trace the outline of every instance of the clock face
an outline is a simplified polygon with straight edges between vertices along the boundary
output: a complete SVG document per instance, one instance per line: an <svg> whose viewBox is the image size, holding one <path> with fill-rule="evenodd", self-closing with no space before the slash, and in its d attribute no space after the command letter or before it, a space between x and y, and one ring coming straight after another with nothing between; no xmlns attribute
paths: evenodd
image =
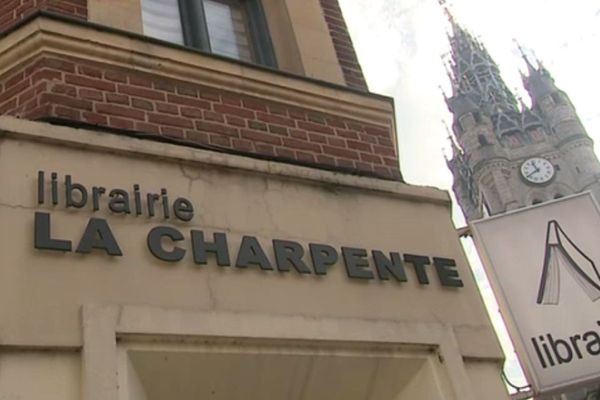
<svg viewBox="0 0 600 400"><path fill-rule="evenodd" d="M551 162L543 158L530 158L524 162L521 166L521 173L524 178L528 181L532 183L538 184L542 184L547 182L551 180L554 175L555 171L554 167Z"/></svg>

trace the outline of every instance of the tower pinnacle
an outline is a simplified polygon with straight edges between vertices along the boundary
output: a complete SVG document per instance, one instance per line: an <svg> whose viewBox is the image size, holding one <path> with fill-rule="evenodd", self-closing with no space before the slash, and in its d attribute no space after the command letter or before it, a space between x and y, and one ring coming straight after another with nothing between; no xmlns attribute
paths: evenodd
<svg viewBox="0 0 600 400"><path fill-rule="evenodd" d="M519 42L515 39L513 39L513 41L516 45L522 58L526 64L528 71L529 74L533 73L536 69L532 64L529 58L526 54L525 51ZM538 64L539 66L539 61L536 60Z"/></svg>

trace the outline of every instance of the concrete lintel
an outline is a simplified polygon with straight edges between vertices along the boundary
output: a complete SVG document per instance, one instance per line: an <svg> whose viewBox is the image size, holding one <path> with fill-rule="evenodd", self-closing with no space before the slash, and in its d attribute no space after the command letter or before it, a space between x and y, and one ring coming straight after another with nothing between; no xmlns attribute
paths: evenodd
<svg viewBox="0 0 600 400"><path fill-rule="evenodd" d="M93 400L103 398L118 398L117 353L116 337L144 335L156 338L172 336L203 337L218 337L290 340L305 340L313 342L347 343L358 342L371 344L431 346L431 351L437 352L439 361L443 366L452 391L448 399L475 400L456 337L448 324L383 321L371 321L359 319L313 318L308 320L303 317L267 314L199 311L161 308L145 306L108 306L87 306L83 308L84 350L84 400Z"/></svg>

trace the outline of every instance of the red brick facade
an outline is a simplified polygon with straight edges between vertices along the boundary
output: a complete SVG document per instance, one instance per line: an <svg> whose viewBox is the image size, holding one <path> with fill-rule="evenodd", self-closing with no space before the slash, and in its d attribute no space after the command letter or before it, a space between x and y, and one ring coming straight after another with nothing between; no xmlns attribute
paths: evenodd
<svg viewBox="0 0 600 400"><path fill-rule="evenodd" d="M369 91L360 65L339 4L337 0L320 0L329 29L337 56L347 85L350 87L361 90Z"/></svg>
<svg viewBox="0 0 600 400"><path fill-rule="evenodd" d="M37 11L45 11L77 18L87 20L87 0L0 0L0 33L5 31L23 19L31 15Z"/></svg>
<svg viewBox="0 0 600 400"><path fill-rule="evenodd" d="M183 143L193 144L321 167L325 167L389 179L400 179L399 165L392 138L393 133L390 126L374 125L343 117L267 101L257 98L133 71L124 70L105 64L88 64L75 59L57 58L43 58L0 78L0 113L36 120L52 120L110 128L133 133L173 139Z"/></svg>

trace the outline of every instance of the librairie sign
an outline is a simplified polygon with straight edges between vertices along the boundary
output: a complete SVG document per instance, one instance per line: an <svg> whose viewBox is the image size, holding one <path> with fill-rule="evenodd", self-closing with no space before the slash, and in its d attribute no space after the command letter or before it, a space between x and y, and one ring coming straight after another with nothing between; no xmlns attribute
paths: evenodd
<svg viewBox="0 0 600 400"><path fill-rule="evenodd" d="M472 226L475 240L514 342L529 379L538 394L555 393L600 379L600 247L598 243L600 236L600 209L590 193L584 193L495 217L473 222Z"/></svg>
<svg viewBox="0 0 600 400"><path fill-rule="evenodd" d="M305 245L295 241L273 238L268 249L254 236L244 235L237 247L237 256L233 257L231 244L225 232L214 232L209 236L203 230L191 228L186 230L167 225L157 225L150 228L145 237L147 249L157 259L164 262L179 262L187 258L197 265L207 265L212 258L219 267L254 268L283 273L294 271L302 274L327 275L330 268L340 261L349 277L355 279L406 282L413 275L420 285L429 285L433 274L442 286L457 288L463 287L454 259L444 257L374 250L351 247L336 248L328 244L312 243ZM52 209L63 207L89 214L99 212L103 215L124 215L134 218L143 218L163 224L173 221L191 224L197 209L192 200L182 197L171 197L165 187L157 193L144 192L139 184L132 184L130 190L97 186L87 186L73 179L72 175L61 176L55 172L39 171L37 179L37 201L39 209L34 215L34 247L42 251L76 252L82 254L103 252L111 256L125 256L124 251L119 244L118 235L106 218L90 217L79 240L52 236ZM407 272L411 268L413 273Z"/></svg>

